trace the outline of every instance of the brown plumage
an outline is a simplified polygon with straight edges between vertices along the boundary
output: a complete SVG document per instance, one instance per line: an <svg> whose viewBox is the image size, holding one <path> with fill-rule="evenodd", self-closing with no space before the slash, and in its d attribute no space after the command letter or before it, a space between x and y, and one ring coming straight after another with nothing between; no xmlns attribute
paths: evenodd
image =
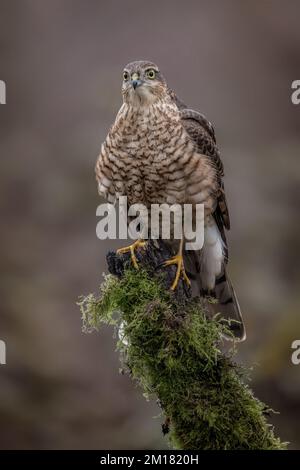
<svg viewBox="0 0 300 470"><path fill-rule="evenodd" d="M217 146L213 127L203 115L186 107L168 87L164 78L156 65L146 61L139 61L128 64L124 69L122 90L123 104L103 144L96 166L96 175L100 194L112 202L121 195L127 196L128 204L143 203L148 207L154 203L204 204L205 216L204 246L200 252L189 251L184 253L187 274L191 281L195 295L207 293L216 297L219 302L216 307L224 317L240 322L231 324L238 338L246 337L237 300L225 268L228 258L225 230L231 228L222 178L224 174L223 166Z"/></svg>

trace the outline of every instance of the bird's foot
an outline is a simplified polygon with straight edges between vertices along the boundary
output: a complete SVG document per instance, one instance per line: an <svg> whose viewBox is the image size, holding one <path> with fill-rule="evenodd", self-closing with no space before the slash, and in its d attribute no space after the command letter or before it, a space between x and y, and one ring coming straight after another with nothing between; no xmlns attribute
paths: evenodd
<svg viewBox="0 0 300 470"><path fill-rule="evenodd" d="M180 253L166 261L162 264L164 266L177 265L177 269L175 278L171 287L171 291L172 289L173 291L177 288L181 275L183 279L187 284L190 287L191 283L186 273L183 260L183 256Z"/></svg>
<svg viewBox="0 0 300 470"><path fill-rule="evenodd" d="M122 254L129 253L129 251L131 255L131 259L132 263L136 269L140 269L139 268L135 252L138 248L145 248L146 242L147 241L140 240L136 240L134 243L128 246L121 248L117 250L117 254Z"/></svg>

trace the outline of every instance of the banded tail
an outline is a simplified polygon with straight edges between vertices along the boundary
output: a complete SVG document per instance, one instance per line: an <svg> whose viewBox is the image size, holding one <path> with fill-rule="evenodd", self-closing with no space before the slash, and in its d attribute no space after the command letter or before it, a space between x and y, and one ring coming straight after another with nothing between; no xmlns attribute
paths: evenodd
<svg viewBox="0 0 300 470"><path fill-rule="evenodd" d="M205 228L204 245L201 251L185 251L184 256L184 260L187 274L191 281L193 296L209 296L217 299L216 303L208 303L209 312L213 315L219 313L221 317L228 321L229 326L234 335L237 340L242 341L246 339L246 335L245 328L238 300L236 294L226 270L227 248L224 239L221 234L216 223L212 220L210 224Z"/></svg>
<svg viewBox="0 0 300 470"><path fill-rule="evenodd" d="M216 278L215 287L211 294L211 295L217 299L218 303L214 304L211 304L215 313L220 312L222 318L228 320L230 329L233 333L236 339L242 341L246 339L246 334L245 327L242 316L241 311L237 297L234 289L230 279L226 271L226 268L224 264L223 268L223 272L220 276Z"/></svg>

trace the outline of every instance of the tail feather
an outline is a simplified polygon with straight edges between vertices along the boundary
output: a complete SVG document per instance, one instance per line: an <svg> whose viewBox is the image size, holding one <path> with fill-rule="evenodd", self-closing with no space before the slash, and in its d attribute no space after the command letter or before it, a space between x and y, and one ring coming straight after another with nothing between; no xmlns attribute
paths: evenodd
<svg viewBox="0 0 300 470"><path fill-rule="evenodd" d="M192 296L199 296L203 297L207 296L215 298L218 302L214 303L208 302L208 308L212 316L218 314L228 322L229 327L237 340L242 341L246 339L246 335L245 328L238 300L230 279L226 271L225 263L222 263L221 273L216 277L214 289L208 291L201 281L201 253L194 251L186 251L184 254L184 259L186 271L191 281L192 291Z"/></svg>
<svg viewBox="0 0 300 470"><path fill-rule="evenodd" d="M216 304L212 304L217 312L220 312L221 316L228 321L229 326L234 335L238 340L242 341L246 339L246 335L245 328L238 300L234 289L230 279L226 271L225 265L223 267L223 273L216 279L215 286L213 293L218 302Z"/></svg>

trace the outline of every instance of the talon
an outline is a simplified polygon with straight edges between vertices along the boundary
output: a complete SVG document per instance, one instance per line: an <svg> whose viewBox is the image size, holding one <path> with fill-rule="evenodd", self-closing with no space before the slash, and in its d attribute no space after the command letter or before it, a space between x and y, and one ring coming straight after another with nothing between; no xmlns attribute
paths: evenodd
<svg viewBox="0 0 300 470"><path fill-rule="evenodd" d="M139 248L144 248L146 244L146 242L142 240L137 240L132 244L128 246L124 247L123 247L117 250L117 254L124 254L130 252L131 256L131 259L132 263L136 269L140 269L139 268L137 260L135 253L135 250Z"/></svg>
<svg viewBox="0 0 300 470"><path fill-rule="evenodd" d="M163 263L164 266L177 265L177 269L175 278L173 283L171 287L172 292L173 291L177 288L180 278L181 275L183 279L187 284L188 286L192 285L185 271L183 259L182 253L181 255L180 253L175 256L167 260Z"/></svg>

